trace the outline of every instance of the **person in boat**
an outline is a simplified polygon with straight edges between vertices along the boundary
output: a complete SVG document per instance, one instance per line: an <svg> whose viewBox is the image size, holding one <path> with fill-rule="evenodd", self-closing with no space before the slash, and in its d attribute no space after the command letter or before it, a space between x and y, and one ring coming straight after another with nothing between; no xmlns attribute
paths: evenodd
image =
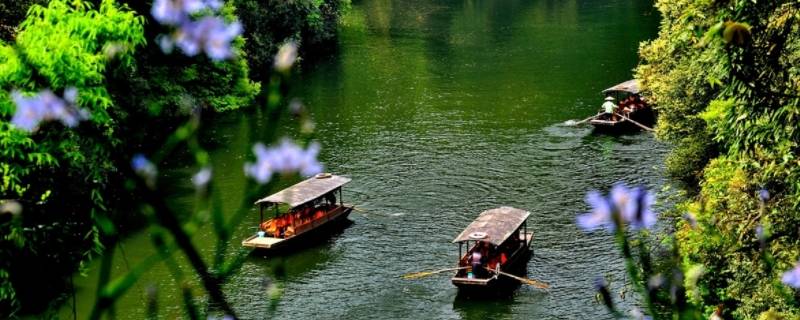
<svg viewBox="0 0 800 320"><path fill-rule="evenodd" d="M336 196L333 192L329 192L325 197L327 201L328 205L330 205L331 206L336 204Z"/></svg>
<svg viewBox="0 0 800 320"><path fill-rule="evenodd" d="M482 265L483 256L479 247L483 245L480 242L478 246L474 249L470 258L470 262L472 267L472 272L475 276L479 278L483 276L484 272Z"/></svg>
<svg viewBox="0 0 800 320"><path fill-rule="evenodd" d="M609 115L609 117L613 120L617 119L616 118L616 111L617 107L618 107L616 103L614 103L614 98L610 96L605 97L605 101L602 106L604 113Z"/></svg>

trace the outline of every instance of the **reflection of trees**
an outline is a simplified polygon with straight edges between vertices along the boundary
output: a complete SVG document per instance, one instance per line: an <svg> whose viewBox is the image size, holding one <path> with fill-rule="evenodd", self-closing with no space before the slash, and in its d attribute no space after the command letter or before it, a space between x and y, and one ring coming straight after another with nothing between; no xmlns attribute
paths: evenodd
<svg viewBox="0 0 800 320"><path fill-rule="evenodd" d="M498 109L500 115L515 119L530 106L551 109L575 104L575 100L583 98L594 99L597 91L612 83L631 77L630 70L635 66L638 42L655 35L657 22L649 1L622 0L618 3L573 0L507 1L465 1L454 3L414 0L410 1L367 1L353 6L347 26L343 28L342 41L360 44L347 48L342 54L343 83L322 84L340 95L328 94L326 98L348 101L363 101L382 107L381 112L369 116L413 119L421 108L440 106L457 110L473 109L482 113L489 107Z"/></svg>

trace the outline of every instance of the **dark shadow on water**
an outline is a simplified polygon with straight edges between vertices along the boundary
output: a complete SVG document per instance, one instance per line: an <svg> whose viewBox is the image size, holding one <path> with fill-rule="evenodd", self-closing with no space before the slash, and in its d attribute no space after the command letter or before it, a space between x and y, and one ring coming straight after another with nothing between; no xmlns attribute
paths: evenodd
<svg viewBox="0 0 800 320"><path fill-rule="evenodd" d="M460 315L462 319L494 319L503 318L511 313L511 307L515 304L514 297L516 290L502 292L504 293L477 297L472 295L468 296L462 295L460 291L453 302L453 309Z"/></svg>

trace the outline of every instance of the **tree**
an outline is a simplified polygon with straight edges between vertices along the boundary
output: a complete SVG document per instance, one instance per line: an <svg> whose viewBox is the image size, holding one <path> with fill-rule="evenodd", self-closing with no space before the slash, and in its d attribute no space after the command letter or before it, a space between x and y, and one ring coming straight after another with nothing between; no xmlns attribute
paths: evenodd
<svg viewBox="0 0 800 320"><path fill-rule="evenodd" d="M729 4L691 0L656 2L663 18L659 38L642 45L640 53L644 63L637 68L637 75L643 82L649 97L659 108L659 137L676 143L676 150L668 161L670 170L683 178L698 178L700 190L694 199L682 206L698 216L699 228L692 228L682 222L678 223L678 237L686 266L697 264L705 266L706 272L701 282L698 299L708 306L707 313L718 304L724 304L726 312L738 318L753 318L771 309L791 318L799 316L797 294L780 282L781 274L799 259L797 227L800 222L800 175L798 113L800 106L800 32L797 21L800 17L800 5L794 1L774 1L760 2L736 1ZM769 200L760 200L758 195L762 189L773 195Z"/></svg>

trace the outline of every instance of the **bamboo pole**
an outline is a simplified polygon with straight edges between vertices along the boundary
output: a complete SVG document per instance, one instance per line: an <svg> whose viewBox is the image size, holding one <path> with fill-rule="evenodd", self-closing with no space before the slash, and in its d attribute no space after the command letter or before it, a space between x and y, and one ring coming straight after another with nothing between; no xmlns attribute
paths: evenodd
<svg viewBox="0 0 800 320"><path fill-rule="evenodd" d="M484 266L485 269L498 274L512 278L521 282L532 286L541 289L548 289L550 288L549 284L539 281L527 278L521 277L508 273L498 270L492 269Z"/></svg>
<svg viewBox="0 0 800 320"><path fill-rule="evenodd" d="M402 278L407 279L418 279L444 272L460 270L469 268L471 267L466 266L465 267L449 268L432 271L427 271L411 273L406 274L402 276Z"/></svg>
<svg viewBox="0 0 800 320"><path fill-rule="evenodd" d="M619 116L623 118L623 119L632 123L647 131L652 132L656 131L655 130L633 120L621 114L617 113L615 113Z"/></svg>

